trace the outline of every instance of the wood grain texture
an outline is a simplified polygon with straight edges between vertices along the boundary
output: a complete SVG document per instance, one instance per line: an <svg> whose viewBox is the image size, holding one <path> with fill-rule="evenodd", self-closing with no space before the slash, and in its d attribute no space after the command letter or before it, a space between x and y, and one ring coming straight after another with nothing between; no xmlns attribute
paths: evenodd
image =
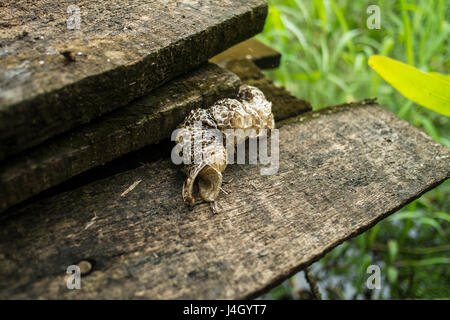
<svg viewBox="0 0 450 320"><path fill-rule="evenodd" d="M7 216L0 217L0 295L1 299L22 298L47 298L80 299L101 298L202 299L255 297L318 259L341 242L362 232L399 208L450 177L450 151L387 110L368 100L358 103L328 108L285 121L280 129L280 167L277 175L261 176L258 165L229 165L224 175L225 184L217 204L219 214L213 215L208 204L198 205L191 211L182 204L181 189L184 177L168 158L141 167L26 206ZM81 290L67 290L65 280L67 266L88 260L93 269L81 278Z"/></svg>
<svg viewBox="0 0 450 320"><path fill-rule="evenodd" d="M35 148L23 155L13 157L0 164L0 213L9 207L92 168L102 165L127 153L137 150L147 145L156 143L163 139L170 138L171 133L192 109L209 106L219 99L237 96L240 84L240 80L236 75L213 64L209 63L192 72L178 78L155 90L150 94L135 101L129 105L114 111L93 122L80 127L47 142Z"/></svg>
<svg viewBox="0 0 450 320"><path fill-rule="evenodd" d="M96 1L44 0L24 2L13 0L4 2L1 8L0 35L0 159L36 145L48 138L91 120L126 104L179 75L183 74L231 46L256 34L262 30L267 12L266 0L169 0L165 1L131 0ZM67 13L69 5L79 6L81 16L80 29L68 29L67 20L75 12Z"/></svg>
<svg viewBox="0 0 450 320"><path fill-rule="evenodd" d="M279 67L281 58L281 54L277 51L267 46L255 38L251 38L236 45L217 55L210 59L211 62L218 64L222 66L228 62L234 60L239 60L246 59L250 60L261 69L270 69Z"/></svg>

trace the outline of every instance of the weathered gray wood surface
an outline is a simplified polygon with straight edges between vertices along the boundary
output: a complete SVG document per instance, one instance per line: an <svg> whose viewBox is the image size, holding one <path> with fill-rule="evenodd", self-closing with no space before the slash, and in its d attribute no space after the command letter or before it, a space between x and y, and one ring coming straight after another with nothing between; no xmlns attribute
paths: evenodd
<svg viewBox="0 0 450 320"><path fill-rule="evenodd" d="M210 59L211 62L224 66L228 62L233 60L237 60L248 59L250 60L261 69L269 69L276 68L280 65L281 55L280 53L271 48L254 38L251 38L236 45L217 55Z"/></svg>
<svg viewBox="0 0 450 320"><path fill-rule="evenodd" d="M181 196L183 177L168 158L141 167L26 206L8 217L0 217L0 297L4 299L15 298L153 298L246 298L256 296L316 260L343 241L362 232L399 208L450 177L450 151L390 112L370 101L365 101L305 114L283 122L280 131L280 167L277 175L261 176L257 165L229 165L224 176L225 183L217 204L219 214L213 215L208 204L198 205L191 211L184 206ZM67 290L66 285L66 267L88 260L92 265L82 262L83 272L80 290Z"/></svg>
<svg viewBox="0 0 450 320"><path fill-rule="evenodd" d="M185 76L180 77L157 89L150 94L93 122L75 129L33 149L25 154L13 157L0 164L0 213L10 207L66 180L90 169L104 164L125 154L167 138L192 108L207 107L217 100L226 97L232 97L237 93L240 81L237 76L216 66L209 64ZM283 88L278 88L249 60L228 62L229 68L239 74L245 82L259 87L273 104L273 111L276 121L311 110L310 104L293 96Z"/></svg>
<svg viewBox="0 0 450 320"><path fill-rule="evenodd" d="M84 123L128 103L178 75L182 74L233 45L253 36L262 30L267 12L266 0L204 0L200 1L180 0L156 1L140 0L88 1L54 0L27 2L13 0L4 2L1 8L0 25L0 160L41 142L50 137ZM68 29L67 20L77 12L68 12L68 6L77 4L81 13L80 29Z"/></svg>
<svg viewBox="0 0 450 320"><path fill-rule="evenodd" d="M155 90L150 94L135 101L129 105L114 111L95 121L75 129L35 148L25 154L10 158L0 165L0 212L15 204L58 184L78 174L105 163L150 144L154 144L163 139L170 138L171 133L182 120L186 117L190 110L200 107L208 107L219 99L236 96L241 82L236 75L217 66L209 63L186 75L182 76Z"/></svg>

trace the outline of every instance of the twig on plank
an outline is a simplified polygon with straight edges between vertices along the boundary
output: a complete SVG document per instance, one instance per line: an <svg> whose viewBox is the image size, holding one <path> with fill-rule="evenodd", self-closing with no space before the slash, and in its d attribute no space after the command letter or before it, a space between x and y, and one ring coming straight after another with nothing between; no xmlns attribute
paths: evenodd
<svg viewBox="0 0 450 320"><path fill-rule="evenodd" d="M305 268L304 271L305 277L309 285L314 299L317 300L322 300L322 298L318 287L317 284L307 268Z"/></svg>

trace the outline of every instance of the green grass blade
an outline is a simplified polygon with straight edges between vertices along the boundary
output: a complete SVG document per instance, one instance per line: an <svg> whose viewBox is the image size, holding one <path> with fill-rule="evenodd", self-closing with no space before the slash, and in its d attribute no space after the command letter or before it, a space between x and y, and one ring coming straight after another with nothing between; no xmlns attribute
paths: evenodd
<svg viewBox="0 0 450 320"><path fill-rule="evenodd" d="M450 223L450 214L443 212L436 212L434 215L435 217L446 221Z"/></svg>
<svg viewBox="0 0 450 320"><path fill-rule="evenodd" d="M420 267L433 265L442 264L450 264L450 258L444 257L437 257L428 259L420 260L416 260L402 261L398 262L398 265L402 267Z"/></svg>
<svg viewBox="0 0 450 320"><path fill-rule="evenodd" d="M402 16L404 28L404 32L406 47L406 54L407 52L408 60L409 64L414 65L414 51L412 41L411 27L408 15L408 5L405 0L401 0L401 6Z"/></svg>

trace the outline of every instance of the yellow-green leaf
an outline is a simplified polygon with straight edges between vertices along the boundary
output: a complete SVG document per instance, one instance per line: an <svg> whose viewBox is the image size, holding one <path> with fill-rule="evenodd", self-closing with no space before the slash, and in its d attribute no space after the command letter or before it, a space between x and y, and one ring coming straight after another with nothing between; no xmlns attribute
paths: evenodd
<svg viewBox="0 0 450 320"><path fill-rule="evenodd" d="M278 30L284 30L284 26L280 11L274 6L270 6L269 9L269 14L268 19L273 26Z"/></svg>
<svg viewBox="0 0 450 320"><path fill-rule="evenodd" d="M446 81L450 83L450 75L444 75L439 73L433 72L429 72L428 74L432 76L436 77L442 80Z"/></svg>
<svg viewBox="0 0 450 320"><path fill-rule="evenodd" d="M368 64L372 68L385 80L389 83L403 95L407 98L418 104L437 112L450 117L450 81L448 76L443 75L436 73L425 73L409 65L384 56L375 55L369 58Z"/></svg>

